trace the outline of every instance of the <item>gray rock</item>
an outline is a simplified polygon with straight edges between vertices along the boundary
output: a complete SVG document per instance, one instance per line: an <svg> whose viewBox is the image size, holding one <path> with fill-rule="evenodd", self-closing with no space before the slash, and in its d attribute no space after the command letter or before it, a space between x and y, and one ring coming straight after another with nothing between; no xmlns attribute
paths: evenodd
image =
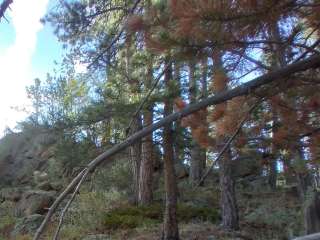
<svg viewBox="0 0 320 240"><path fill-rule="evenodd" d="M34 183L37 185L48 182L49 178L48 174L45 172L38 171L34 171L33 174L34 179Z"/></svg>
<svg viewBox="0 0 320 240"><path fill-rule="evenodd" d="M17 235L28 234L33 234L37 229L40 225L44 218L44 216L38 214L34 214L27 217L25 217L19 220L18 221L15 226L13 232L12 230L11 236L14 240Z"/></svg>
<svg viewBox="0 0 320 240"><path fill-rule="evenodd" d="M110 235L101 234L97 235L89 235L81 239L84 240L110 240L112 239L108 236Z"/></svg>
<svg viewBox="0 0 320 240"><path fill-rule="evenodd" d="M42 171L48 168L48 161L47 157L51 156L53 154L43 154L51 147L45 144L50 144L54 142L49 135L38 130L31 133L12 133L5 136L4 138L0 139L0 178L1 180L0 185L5 186L15 186L23 184L29 184L33 182L33 172L37 170Z"/></svg>
<svg viewBox="0 0 320 240"><path fill-rule="evenodd" d="M21 200L17 203L16 211L16 215L19 216L27 216L35 214L44 214L48 209L53 202L54 201L54 197L56 193L55 191L30 190L30 191L25 192L22 196Z"/></svg>

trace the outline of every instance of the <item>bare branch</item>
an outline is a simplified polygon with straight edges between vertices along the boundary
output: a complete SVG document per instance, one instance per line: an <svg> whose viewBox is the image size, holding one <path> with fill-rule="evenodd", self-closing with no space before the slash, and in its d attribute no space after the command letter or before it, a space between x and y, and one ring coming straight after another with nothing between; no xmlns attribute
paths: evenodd
<svg viewBox="0 0 320 240"><path fill-rule="evenodd" d="M7 9L10 8L10 4L14 3L13 2L13 0L4 0L0 6L0 20L1 22L1 18L5 18L5 17L4 15Z"/></svg>
<svg viewBox="0 0 320 240"><path fill-rule="evenodd" d="M84 174L83 173L82 177L74 190L74 191L70 199L63 210L61 214L59 219L59 223L54 236L53 239L54 240L58 240L58 238L63 222L64 217L71 204L75 198L75 197L79 190L82 184L88 175L89 173L90 172L86 169L83 170Z"/></svg>

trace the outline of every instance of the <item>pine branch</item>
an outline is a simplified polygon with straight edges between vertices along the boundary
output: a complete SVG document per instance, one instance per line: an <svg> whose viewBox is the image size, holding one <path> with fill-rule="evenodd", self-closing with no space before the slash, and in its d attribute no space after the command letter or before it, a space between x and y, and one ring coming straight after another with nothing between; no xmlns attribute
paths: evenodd
<svg viewBox="0 0 320 240"><path fill-rule="evenodd" d="M156 88L161 79L164 74L168 69L171 66L172 62L171 60L170 62L165 65L164 68L164 69L158 76L155 80L153 85L145 97L139 105L135 112L132 116L131 120L126 130L127 135L129 134L131 129L132 125L136 119L137 116L140 112L145 104L148 100L151 95Z"/></svg>
<svg viewBox="0 0 320 240"><path fill-rule="evenodd" d="M290 75L313 68L320 68L320 55L316 55L305 60L291 64L276 71L268 73L232 89L221 92L213 96L196 103L187 106L179 112L174 113L151 125L146 127L127 138L126 140L121 143L116 145L98 156L87 165L86 169L79 173L59 196L50 208L45 218L35 234L33 240L39 240L40 237L52 216L57 209L59 205L73 189L77 186L77 189L81 184L81 180L86 172L92 172L104 162L109 162L111 161L110 157L132 145L149 134L171 122L176 121L211 105L216 105L227 101L233 98L250 94L255 90L261 87L283 78L287 81L291 81Z"/></svg>
<svg viewBox="0 0 320 240"><path fill-rule="evenodd" d="M75 198L75 197L79 190L82 184L86 178L88 176L89 172L87 169L83 169L82 171L83 173L81 178L79 182L74 190L72 195L68 202L62 211L62 212L59 219L59 223L56 230L55 234L53 238L53 240L58 240L59 234L63 223L64 217L71 204Z"/></svg>
<svg viewBox="0 0 320 240"><path fill-rule="evenodd" d="M98 54L94 60L89 64L88 68L90 68L102 58L104 54L108 52L120 38L123 33L124 33L125 27L124 25L120 30L119 32L111 42L102 52ZM137 0L134 4L132 8L130 10L128 16L131 14L133 14L136 9L141 1L142 0Z"/></svg>

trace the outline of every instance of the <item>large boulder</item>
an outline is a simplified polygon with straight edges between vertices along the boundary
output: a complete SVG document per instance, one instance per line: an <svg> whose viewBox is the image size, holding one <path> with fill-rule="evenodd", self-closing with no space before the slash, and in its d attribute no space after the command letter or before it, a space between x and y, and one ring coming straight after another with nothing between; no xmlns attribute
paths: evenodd
<svg viewBox="0 0 320 240"><path fill-rule="evenodd" d="M33 172L37 170L42 171L49 167L47 165L48 160L47 157L51 157L52 153L46 153L48 150L55 142L54 137L47 133L43 133L42 131L37 131L30 133L10 133L0 140L0 178L1 180L0 185L5 186L13 186L32 183L33 179Z"/></svg>
<svg viewBox="0 0 320 240"><path fill-rule="evenodd" d="M54 201L54 197L56 193L55 191L30 190L30 191L25 192L22 196L21 200L17 203L16 210L16 215L19 216L27 216L35 214L42 214L46 213L48 209Z"/></svg>
<svg viewBox="0 0 320 240"><path fill-rule="evenodd" d="M17 222L11 234L12 239L16 239L16 238L18 235L33 234L38 228L42 222L44 218L44 216L37 214L35 214L19 219Z"/></svg>

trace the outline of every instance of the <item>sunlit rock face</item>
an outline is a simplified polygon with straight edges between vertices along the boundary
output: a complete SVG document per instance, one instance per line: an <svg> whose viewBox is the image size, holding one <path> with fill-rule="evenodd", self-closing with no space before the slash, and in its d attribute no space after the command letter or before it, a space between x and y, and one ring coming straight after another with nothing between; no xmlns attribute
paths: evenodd
<svg viewBox="0 0 320 240"><path fill-rule="evenodd" d="M42 132L33 132L31 133L10 133L0 140L0 178L1 180L0 187L6 186L29 185L34 182L34 171L45 171L48 166L48 160L52 158L53 152L49 152L50 148L55 142L54 137Z"/></svg>

